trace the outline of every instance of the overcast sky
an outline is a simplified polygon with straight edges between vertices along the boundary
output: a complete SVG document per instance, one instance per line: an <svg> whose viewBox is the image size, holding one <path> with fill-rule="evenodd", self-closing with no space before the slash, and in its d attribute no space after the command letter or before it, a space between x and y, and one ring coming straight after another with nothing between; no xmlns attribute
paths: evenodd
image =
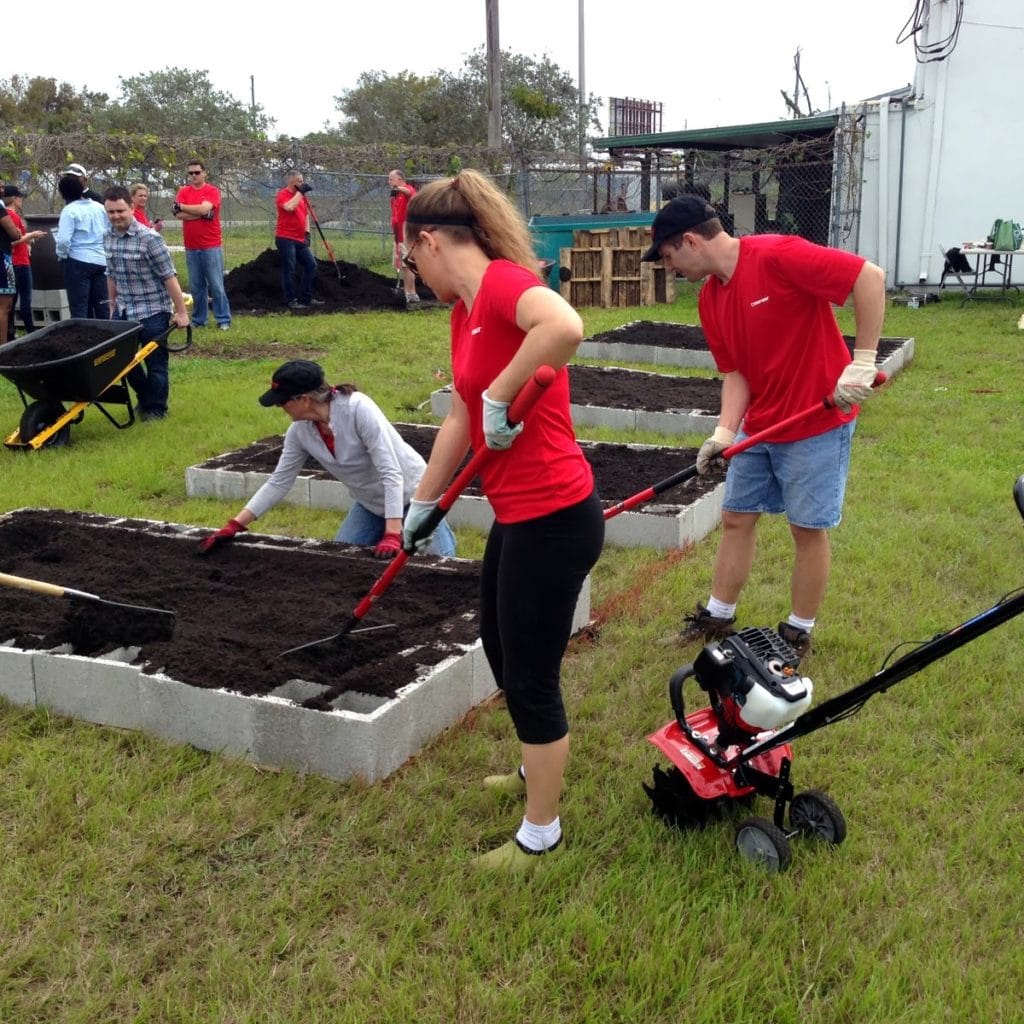
<svg viewBox="0 0 1024 1024"><path fill-rule="evenodd" d="M424 75L439 68L458 71L468 53L485 43L485 1L477 0L305 3L265 6L213 0L198 5L150 3L105 9L83 7L80 1L58 0L44 6L49 31L30 26L28 14L7 41L2 77L17 73L50 77L117 97L120 78L173 66L207 70L213 85L248 104L252 80L256 100L275 121L274 133L300 136L338 120L333 97L354 86L362 71L411 72ZM894 42L914 7L914 0L718 0L702 3L625 3L614 0L584 0L585 89L601 98L601 121L606 131L608 96L631 97L662 102L664 130L767 121L788 117L780 90L794 91L793 54L800 48L802 74L815 110L897 89L913 80L915 61L911 44ZM538 57L546 54L577 81L579 70L579 0L500 0L500 47Z"/></svg>

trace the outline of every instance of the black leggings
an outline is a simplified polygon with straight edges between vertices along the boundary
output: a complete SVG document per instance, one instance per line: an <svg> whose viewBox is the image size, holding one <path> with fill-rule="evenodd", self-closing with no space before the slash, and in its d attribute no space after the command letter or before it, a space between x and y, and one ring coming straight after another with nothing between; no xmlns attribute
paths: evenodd
<svg viewBox="0 0 1024 1024"><path fill-rule="evenodd" d="M604 539L604 516L595 491L582 502L540 518L513 524L493 524L483 558L481 589L481 634L484 651L497 683L504 693L518 738L522 743L547 744L567 736L568 725L560 688L560 665L570 636L574 611L584 580L601 553Z"/></svg>

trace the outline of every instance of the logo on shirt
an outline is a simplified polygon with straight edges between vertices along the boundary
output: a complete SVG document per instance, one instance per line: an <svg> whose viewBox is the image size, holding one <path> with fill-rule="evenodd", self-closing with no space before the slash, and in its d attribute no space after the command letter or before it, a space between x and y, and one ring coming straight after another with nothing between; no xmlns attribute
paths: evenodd
<svg viewBox="0 0 1024 1024"><path fill-rule="evenodd" d="M755 300L750 303L751 308L755 307L768 302L769 300L769 296L765 296L761 298L756 300Z"/></svg>
<svg viewBox="0 0 1024 1024"><path fill-rule="evenodd" d="M482 332L482 326L477 327L472 329L470 333L474 336Z"/></svg>

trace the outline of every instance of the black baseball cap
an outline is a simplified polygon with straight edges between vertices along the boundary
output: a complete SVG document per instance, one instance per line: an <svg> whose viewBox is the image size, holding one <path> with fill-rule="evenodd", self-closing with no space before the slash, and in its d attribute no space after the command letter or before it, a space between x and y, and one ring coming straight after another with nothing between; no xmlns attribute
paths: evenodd
<svg viewBox="0 0 1024 1024"><path fill-rule="evenodd" d="M701 197L696 195L684 195L669 201L655 216L652 226L652 244L642 257L642 261L655 262L661 260L660 249L662 244L669 239L691 230L699 224L718 216L716 209Z"/></svg>
<svg viewBox="0 0 1024 1024"><path fill-rule="evenodd" d="M24 197L25 195L18 186L10 184L3 187L3 198Z"/></svg>
<svg viewBox="0 0 1024 1024"><path fill-rule="evenodd" d="M306 360L293 360L285 363L274 372L271 382L271 386L259 399L260 404L266 407L284 404L294 398L315 390L325 384L324 372L318 363Z"/></svg>

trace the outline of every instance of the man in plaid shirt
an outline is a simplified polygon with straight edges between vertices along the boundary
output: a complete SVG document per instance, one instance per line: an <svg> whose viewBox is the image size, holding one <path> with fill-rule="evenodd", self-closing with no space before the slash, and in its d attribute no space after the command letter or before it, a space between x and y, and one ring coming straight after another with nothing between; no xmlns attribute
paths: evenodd
<svg viewBox="0 0 1024 1024"><path fill-rule="evenodd" d="M114 186L104 194L104 204L111 227L104 238L111 317L141 321L140 345L166 334L172 320L179 329L188 327L190 318L167 246L159 234L135 220L130 191L122 186ZM139 418L144 421L166 417L169 388L167 347L160 346L128 374L127 381L136 392ZM173 307L173 314L168 311L168 298Z"/></svg>

